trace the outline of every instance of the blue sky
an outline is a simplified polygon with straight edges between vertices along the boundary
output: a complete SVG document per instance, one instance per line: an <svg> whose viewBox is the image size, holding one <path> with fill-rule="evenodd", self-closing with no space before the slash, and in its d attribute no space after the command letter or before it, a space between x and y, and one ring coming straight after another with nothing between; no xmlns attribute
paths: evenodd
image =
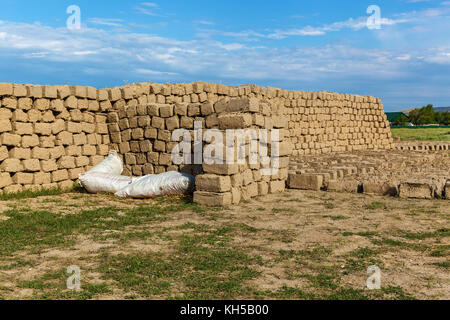
<svg viewBox="0 0 450 320"><path fill-rule="evenodd" d="M108 87L137 82L174 82L207 81L233 85L249 83L295 90L330 91L382 97L387 111L420 106L431 103L437 106L450 106L450 1L423 0L359 1L293 1L218 0L122 1L117 0L97 1L44 1L3 0L0 15L0 82L48 84L75 84ZM81 11L81 29L69 30L65 24L70 15L65 11L69 5L77 5ZM380 29L370 30L367 26L369 5L377 5L381 10Z"/></svg>

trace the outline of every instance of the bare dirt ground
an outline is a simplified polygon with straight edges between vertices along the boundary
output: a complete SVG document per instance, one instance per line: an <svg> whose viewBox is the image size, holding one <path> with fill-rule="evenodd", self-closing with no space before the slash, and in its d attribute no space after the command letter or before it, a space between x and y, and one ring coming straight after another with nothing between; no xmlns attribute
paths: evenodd
<svg viewBox="0 0 450 320"><path fill-rule="evenodd" d="M450 299L449 255L450 251L449 200L416 200L354 194L289 190L283 194L260 197L235 207L223 208L206 208L190 203L189 199L167 198L156 200L121 200L111 196L76 193L0 202L0 299L223 299ZM71 291L66 288L67 266L76 265L81 269L81 291ZM381 269L381 290L366 289L367 267L375 265Z"/></svg>

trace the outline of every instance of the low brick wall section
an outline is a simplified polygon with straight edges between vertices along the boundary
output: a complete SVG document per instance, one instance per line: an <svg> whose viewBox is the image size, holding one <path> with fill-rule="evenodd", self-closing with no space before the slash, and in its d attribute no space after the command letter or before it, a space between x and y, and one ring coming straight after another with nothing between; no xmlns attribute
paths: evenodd
<svg viewBox="0 0 450 320"><path fill-rule="evenodd" d="M51 188L57 187L64 188L71 188L79 173L83 172L99 162L108 154L110 143L104 102L108 102L108 92L85 87L20 85L6 84L0 84L1 107L0 112L0 190L8 192L16 192L28 189Z"/></svg>

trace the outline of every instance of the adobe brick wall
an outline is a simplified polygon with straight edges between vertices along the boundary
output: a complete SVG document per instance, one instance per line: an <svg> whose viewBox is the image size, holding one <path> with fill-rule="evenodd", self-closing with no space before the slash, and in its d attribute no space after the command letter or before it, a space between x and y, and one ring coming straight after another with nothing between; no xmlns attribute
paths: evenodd
<svg viewBox="0 0 450 320"><path fill-rule="evenodd" d="M196 198L214 196L215 201L230 203L237 203L238 192L243 199L259 194L282 191L288 174L283 166L275 178L259 177L257 167L246 164L238 166L238 170L219 171L200 165L174 165L171 160L171 152L178 142L171 141L171 133L178 128L188 129L193 137L195 121L200 121L205 129L247 128L280 129L282 149L290 151L280 163L287 168L290 154L297 155L316 154L357 150L376 150L393 148L393 142L380 99L376 98L341 94L292 91L248 85L233 87L216 84L199 82L187 84L166 84L144 83L108 89L76 86L41 86L0 83L0 190L11 192L32 188L67 187L76 180L77 175L101 161L111 148L118 150L124 161L125 174L135 176L177 170L197 175L206 174L210 176L199 177L200 185ZM222 187L209 189L208 185L217 185Z"/></svg>

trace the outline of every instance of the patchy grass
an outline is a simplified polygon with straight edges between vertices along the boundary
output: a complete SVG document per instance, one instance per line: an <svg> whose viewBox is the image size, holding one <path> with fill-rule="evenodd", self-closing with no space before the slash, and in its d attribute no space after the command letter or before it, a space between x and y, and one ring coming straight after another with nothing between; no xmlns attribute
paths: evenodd
<svg viewBox="0 0 450 320"><path fill-rule="evenodd" d="M35 198L45 196L52 196L59 195L71 192L76 193L85 193L84 189L82 189L79 185L75 183L72 189L68 190L63 190L59 188L48 189L44 189L36 191L31 190L27 190L15 193L11 193L3 192L0 193L0 201L11 200L15 200Z"/></svg>
<svg viewBox="0 0 450 320"><path fill-rule="evenodd" d="M107 196L78 193L26 198L18 197L0 202L0 298L5 299L272 299L331 299L335 300L362 299L379 299L448 298L448 292L435 289L428 294L429 283L416 282L425 274L433 274L433 286L440 288L448 272L448 254L446 216L450 213L446 202L433 202L433 208L442 214L430 216L426 209L413 217L408 215L411 205L407 200L333 193L326 199L318 192L293 191L286 195L269 196L246 202L245 207L207 208L193 204L190 198L164 198L149 200L125 200ZM373 291L366 290L367 269L371 264L381 268L383 276L382 289ZM66 288L66 268L75 264L81 268L81 291L71 291ZM376 210L388 207L390 212L383 210L372 215L354 209ZM425 208L432 207L425 201L416 203ZM402 220L392 219L391 215L401 216ZM405 277L405 269L414 276ZM283 206L279 206L280 198L284 199Z"/></svg>
<svg viewBox="0 0 450 320"><path fill-rule="evenodd" d="M450 128L399 128L397 129L392 127L391 131L394 138L399 138L403 141L450 141Z"/></svg>

